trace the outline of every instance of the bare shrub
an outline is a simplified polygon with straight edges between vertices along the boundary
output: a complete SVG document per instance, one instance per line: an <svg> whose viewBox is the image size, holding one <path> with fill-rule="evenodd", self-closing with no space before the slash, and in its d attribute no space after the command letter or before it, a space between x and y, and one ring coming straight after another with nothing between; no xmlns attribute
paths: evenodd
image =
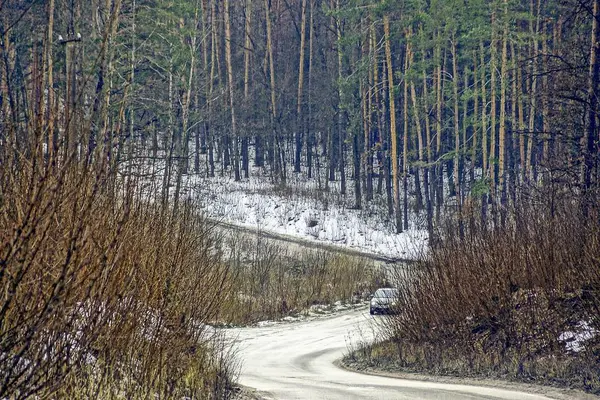
<svg viewBox="0 0 600 400"><path fill-rule="evenodd" d="M596 356L600 340L596 333L600 328L598 318L599 292L600 228L597 211L587 220L582 218L576 205L565 202L548 213L531 206L523 206L514 211L515 219L510 221L502 228L491 229L472 219L469 227L461 232L459 225L450 221L442 235L443 240L418 262L414 269L400 273L396 278L400 293L400 314L387 320L385 330L394 350L393 363L402 368L425 370L436 373L479 374L567 383L596 392L600 390L596 377L599 370ZM570 346L568 340L577 340L576 347Z"/></svg>
<svg viewBox="0 0 600 400"><path fill-rule="evenodd" d="M263 238L247 241L236 235L229 246L238 248L231 253L237 256L230 261L234 264L232 268L231 281L234 295L227 301L227 309L221 317L224 323L244 324L269 319L277 319L288 315L302 313L314 304L331 305L337 301L346 302L356 302L363 298L363 294L373 290L376 280L376 271L371 262L364 259L334 254L323 250L312 250L291 248ZM239 247L246 246L245 250Z"/></svg>
<svg viewBox="0 0 600 400"><path fill-rule="evenodd" d="M60 397L108 397L146 398L152 395L204 397L215 391L224 391L232 377L227 354L206 324L218 314L227 287L228 269L213 253L214 244L209 227L188 205L175 215L167 209L136 199L133 184L113 191L119 184L98 167L79 163L66 163L60 168L40 168L33 160L20 158L13 166L0 169L2 208L0 228L0 354L0 397L22 398L56 395Z"/></svg>

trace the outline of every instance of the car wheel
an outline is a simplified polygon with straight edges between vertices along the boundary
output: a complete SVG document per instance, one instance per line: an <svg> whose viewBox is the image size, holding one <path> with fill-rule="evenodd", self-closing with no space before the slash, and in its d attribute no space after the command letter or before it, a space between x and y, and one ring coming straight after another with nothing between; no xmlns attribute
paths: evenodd
<svg viewBox="0 0 600 400"><path fill-rule="evenodd" d="M371 307L370 309L370 315L374 315L375 313L375 312Z"/></svg>

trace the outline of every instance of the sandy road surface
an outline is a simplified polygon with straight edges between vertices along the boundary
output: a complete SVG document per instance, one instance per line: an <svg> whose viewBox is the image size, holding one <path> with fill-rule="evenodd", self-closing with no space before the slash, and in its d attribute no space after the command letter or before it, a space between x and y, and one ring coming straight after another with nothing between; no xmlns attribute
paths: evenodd
<svg viewBox="0 0 600 400"><path fill-rule="evenodd" d="M342 357L347 350L347 342L356 343L360 340L370 340L376 328L375 319L369 315L368 311L361 310L347 313L331 318L291 324L280 324L269 327L233 329L228 331L236 341L242 365L239 380L240 384L257 389L262 397L269 399L324 399L328 400L381 399L524 399L533 400L550 398L539 394L529 394L506 389L443 383L426 382L365 375L340 369L332 363Z"/></svg>

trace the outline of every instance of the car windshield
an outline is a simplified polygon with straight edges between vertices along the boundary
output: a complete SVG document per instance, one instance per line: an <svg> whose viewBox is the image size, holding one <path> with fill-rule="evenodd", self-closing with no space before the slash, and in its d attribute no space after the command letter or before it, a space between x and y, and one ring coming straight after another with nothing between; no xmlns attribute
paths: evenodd
<svg viewBox="0 0 600 400"><path fill-rule="evenodd" d="M384 289L379 289L375 292L374 297L381 298L393 298L398 297L398 290L393 288L386 288Z"/></svg>

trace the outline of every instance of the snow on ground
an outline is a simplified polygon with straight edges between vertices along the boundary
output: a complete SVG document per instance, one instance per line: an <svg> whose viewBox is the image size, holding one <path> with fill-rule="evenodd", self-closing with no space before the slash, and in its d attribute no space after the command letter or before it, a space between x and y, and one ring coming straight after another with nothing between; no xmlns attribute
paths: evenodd
<svg viewBox="0 0 600 400"><path fill-rule="evenodd" d="M564 332L559 336L558 340L564 343L566 350L573 352L579 352L585 349L585 342L595 337L597 332L588 322L584 321L580 321L577 327L577 331L568 331Z"/></svg>
<svg viewBox="0 0 600 400"><path fill-rule="evenodd" d="M254 325L259 328L288 323L308 321L312 321L323 318L330 318L346 312L355 310L366 309L369 303L365 301L354 303L345 303L338 301L331 305L326 305L316 304L298 314L286 316L280 320L271 320L259 321Z"/></svg>
<svg viewBox="0 0 600 400"><path fill-rule="evenodd" d="M411 221L411 229L399 234L394 233L392 220L385 214L385 204L373 204L367 209L360 210L349 208L346 204L354 199L352 194L341 196L333 190L329 192L318 191L316 182L302 179L289 183L288 189L278 190L268 182L268 177L254 176L248 179L237 182L228 177L205 178L196 176L187 178L188 195L199 202L205 214L210 218L248 228L344 247L388 257L401 259L416 258L427 246L427 234L418 221Z"/></svg>

